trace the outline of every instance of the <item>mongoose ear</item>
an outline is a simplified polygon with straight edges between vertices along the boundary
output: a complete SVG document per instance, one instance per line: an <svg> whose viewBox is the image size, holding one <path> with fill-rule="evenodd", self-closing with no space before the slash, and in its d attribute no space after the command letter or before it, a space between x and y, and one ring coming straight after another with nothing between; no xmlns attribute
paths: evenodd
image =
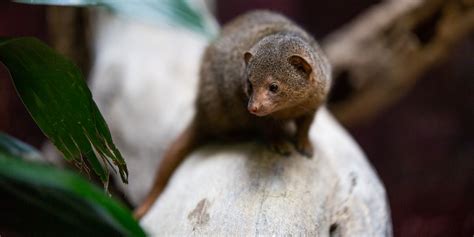
<svg viewBox="0 0 474 237"><path fill-rule="evenodd" d="M296 68L296 69L301 71L308 75L312 72L312 68L308 61L302 57L298 55L293 55L288 58L288 62Z"/></svg>
<svg viewBox="0 0 474 237"><path fill-rule="evenodd" d="M248 51L244 53L244 56L245 64L248 64L249 62L249 61L253 55L249 52Z"/></svg>

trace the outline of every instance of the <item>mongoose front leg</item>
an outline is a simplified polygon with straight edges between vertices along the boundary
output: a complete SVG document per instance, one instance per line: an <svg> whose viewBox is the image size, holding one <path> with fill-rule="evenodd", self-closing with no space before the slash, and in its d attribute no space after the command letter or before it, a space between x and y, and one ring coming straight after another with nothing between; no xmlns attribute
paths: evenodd
<svg viewBox="0 0 474 237"><path fill-rule="evenodd" d="M285 134L284 130L281 125L280 125L276 123L271 123L266 126L265 125L264 134L264 138L270 147L270 149L276 152L281 155L285 156L289 156L292 152L293 146L288 138Z"/></svg>
<svg viewBox="0 0 474 237"><path fill-rule="evenodd" d="M313 150L314 150L310 139L309 138L309 131L310 127L315 115L315 111L311 113L307 114L300 117L295 120L297 128L296 135L296 148L299 153L309 158L312 158L313 154Z"/></svg>

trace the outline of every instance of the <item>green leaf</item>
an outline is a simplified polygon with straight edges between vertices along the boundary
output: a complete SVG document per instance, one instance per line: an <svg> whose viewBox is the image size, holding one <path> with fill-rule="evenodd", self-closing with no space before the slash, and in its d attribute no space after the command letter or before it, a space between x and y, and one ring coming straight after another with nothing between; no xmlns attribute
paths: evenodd
<svg viewBox="0 0 474 237"><path fill-rule="evenodd" d="M115 171L112 164L118 168L123 182L127 182L128 173L126 164L113 142L107 126L95 103L89 90L79 70L72 62L60 55L43 43L34 38L0 39L0 61L4 63L10 73L18 94L33 118L44 133L63 154L66 160L75 162L87 172L87 165L84 160L85 157L92 168L106 186L109 176L109 165Z"/></svg>
<svg viewBox="0 0 474 237"><path fill-rule="evenodd" d="M37 234L48 236L145 236L144 232L128 210L123 205L109 197L101 190L89 183L83 178L73 173L42 164L24 161L19 158L4 152L0 152L0 192L2 196L2 203L15 203L2 211L0 218L3 227L15 228L14 232L20 232L26 235Z"/></svg>
<svg viewBox="0 0 474 237"><path fill-rule="evenodd" d="M217 25L210 15L207 12L193 6L191 0L16 0L16 2L32 4L64 5L69 6L103 6L117 13L154 22L165 22L169 24L175 24L186 27L206 35L213 38L217 33L218 29Z"/></svg>
<svg viewBox="0 0 474 237"><path fill-rule="evenodd" d="M33 147L29 145L2 132L0 132L0 152L6 152L17 156L24 157L30 159L39 159L42 157L41 156L37 150Z"/></svg>

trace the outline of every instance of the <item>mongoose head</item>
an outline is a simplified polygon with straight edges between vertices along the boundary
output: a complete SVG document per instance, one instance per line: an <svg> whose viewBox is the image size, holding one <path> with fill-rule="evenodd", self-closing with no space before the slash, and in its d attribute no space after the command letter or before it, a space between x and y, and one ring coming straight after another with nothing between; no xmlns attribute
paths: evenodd
<svg viewBox="0 0 474 237"><path fill-rule="evenodd" d="M265 116L284 109L296 106L300 106L309 100L320 100L314 102L321 104L328 92L329 84L329 79L324 71L322 66L317 64L327 63L325 59L321 60L312 47L299 36L284 34L276 34L265 37L261 40L243 55L246 69L245 74L244 90L249 99L247 108L250 113L259 116Z"/></svg>

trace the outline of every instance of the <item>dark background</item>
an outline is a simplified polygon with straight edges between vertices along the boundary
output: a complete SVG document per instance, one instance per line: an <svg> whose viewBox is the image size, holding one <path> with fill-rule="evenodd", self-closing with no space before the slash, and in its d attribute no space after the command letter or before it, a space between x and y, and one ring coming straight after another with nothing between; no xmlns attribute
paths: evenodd
<svg viewBox="0 0 474 237"><path fill-rule="evenodd" d="M395 236L474 236L474 63L474 33L454 49L448 59L429 70L406 96L373 119L354 126L347 128L366 153L385 185L390 203ZM378 2L373 0L332 0L322 1L300 0L266 0L227 0L218 2L217 10L220 23L224 23L247 10L256 9L271 9L284 13L312 33L316 38L320 39L349 21L368 7ZM44 138L17 97L5 68L0 65L0 131L8 133L38 147L43 143ZM48 31L46 23L44 7L17 4L0 1L0 36L35 36L48 42Z"/></svg>

